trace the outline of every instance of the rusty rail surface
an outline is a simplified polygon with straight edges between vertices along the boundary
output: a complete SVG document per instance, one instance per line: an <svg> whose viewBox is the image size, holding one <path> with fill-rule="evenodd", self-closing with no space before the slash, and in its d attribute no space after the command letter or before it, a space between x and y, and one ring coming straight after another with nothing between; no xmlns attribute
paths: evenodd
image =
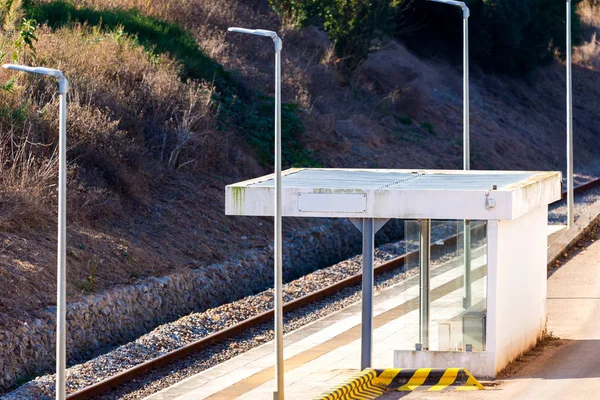
<svg viewBox="0 0 600 400"><path fill-rule="evenodd" d="M67 396L67 400L83 400L91 398L135 379L152 370L162 367L191 354L199 351L213 344L218 343L242 333L253 327L273 319L274 311L269 310L229 327L211 334L194 342L121 372L106 379L82 389ZM283 306L283 312L289 312L331 296L346 288L359 285L362 280L362 272L289 302ZM375 275L379 275L388 271L404 266L407 257L414 257L419 255L418 250L403 255L382 264L374 268ZM578 193L600 186L600 179L595 179L573 188ZM443 240L451 244L456 242L461 234L457 234ZM566 190L562 194L562 199L566 199ZM480 228L484 225L472 227L473 230Z"/></svg>

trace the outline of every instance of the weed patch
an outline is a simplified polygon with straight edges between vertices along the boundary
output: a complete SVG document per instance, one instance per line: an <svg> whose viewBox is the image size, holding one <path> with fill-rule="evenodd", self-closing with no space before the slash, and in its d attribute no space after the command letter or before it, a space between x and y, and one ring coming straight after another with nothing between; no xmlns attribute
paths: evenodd
<svg viewBox="0 0 600 400"><path fill-rule="evenodd" d="M153 17L141 14L137 9L107 9L97 10L90 7L83 7L68 1L60 0L46 3L42 3L30 0L26 5L26 11L28 18L33 19L40 23L45 23L54 29L79 23L99 27L106 31L120 31L131 36L150 53L165 53L181 62L184 77L212 82L218 87L222 87L230 81L230 76L219 64L203 53L197 42L189 32L172 23L160 20Z"/></svg>
<svg viewBox="0 0 600 400"><path fill-rule="evenodd" d="M431 135L436 135L435 129L432 123L428 122L424 122L420 124L421 129L425 130L425 131Z"/></svg>
<svg viewBox="0 0 600 400"><path fill-rule="evenodd" d="M255 106L248 109L247 114L249 118L245 123L243 127L243 132L250 144L254 149L261 162L267 165L273 165L274 161L274 98L265 96L257 96ZM285 167L318 167L322 166L312 158L312 153L301 145L297 140L305 130L301 122L297 117L298 109L296 104L282 104L282 162Z"/></svg>
<svg viewBox="0 0 600 400"><path fill-rule="evenodd" d="M174 24L143 14L136 9L97 9L80 6L70 1L59 0L46 3L29 1L26 6L27 16L54 29L79 23L114 32L122 32L130 36L150 54L166 54L180 62L183 67L181 78L205 81L215 86L216 90L213 95L214 108L222 130L238 128L256 152L259 159L263 164L272 165L272 159L274 118L273 113L273 98L248 94L222 66L203 53L198 43L191 33ZM302 147L298 140L303 130L302 123L298 115L298 107L293 104L284 104L282 108L282 163L286 166L317 166L310 151ZM169 157L169 165L174 164Z"/></svg>
<svg viewBox="0 0 600 400"><path fill-rule="evenodd" d="M98 260L95 256L88 264L90 269L89 274L86 278L75 284L82 292L90 293L94 292L97 285L98 265Z"/></svg>
<svg viewBox="0 0 600 400"><path fill-rule="evenodd" d="M412 119L408 116L404 115L396 115L395 113L394 118L397 120L404 125L411 126L413 123Z"/></svg>

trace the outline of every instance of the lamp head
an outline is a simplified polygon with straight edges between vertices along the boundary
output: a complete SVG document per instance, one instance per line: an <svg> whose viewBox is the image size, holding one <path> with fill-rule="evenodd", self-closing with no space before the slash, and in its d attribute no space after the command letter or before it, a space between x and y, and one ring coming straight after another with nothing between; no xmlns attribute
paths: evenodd
<svg viewBox="0 0 600 400"><path fill-rule="evenodd" d="M66 78L61 71L54 69L42 67L32 67L15 64L5 64L1 67L8 69L23 72L44 75L53 77L57 79L59 86L59 92L64 95L68 89L68 82Z"/></svg>
<svg viewBox="0 0 600 400"><path fill-rule="evenodd" d="M240 33L251 34L261 36L270 37L274 38L277 37L277 33L273 31L271 31L260 29L250 29L235 27L231 27L227 29L230 32L235 32Z"/></svg>
<svg viewBox="0 0 600 400"><path fill-rule="evenodd" d="M3 68L20 71L25 72L51 76L57 78L63 76L62 72L58 70L42 67L31 67L15 64L3 64Z"/></svg>
<svg viewBox="0 0 600 400"><path fill-rule="evenodd" d="M470 11L468 7L464 2L452 0L427 0L429 1L446 4L459 7L462 9L463 13L463 18L468 18L470 15Z"/></svg>
<svg viewBox="0 0 600 400"><path fill-rule="evenodd" d="M250 29L235 27L231 27L227 29L230 32L242 33L272 38L275 44L275 50L277 51L281 50L282 46L282 42L276 32L267 30L259 29Z"/></svg>

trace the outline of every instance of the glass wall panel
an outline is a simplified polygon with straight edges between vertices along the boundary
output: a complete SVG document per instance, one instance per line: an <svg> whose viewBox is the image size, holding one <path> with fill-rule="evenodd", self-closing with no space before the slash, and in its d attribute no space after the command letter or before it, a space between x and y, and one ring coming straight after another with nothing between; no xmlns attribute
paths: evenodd
<svg viewBox="0 0 600 400"><path fill-rule="evenodd" d="M464 351L469 346L472 351L484 351L487 295L486 278L487 270L486 221L469 221L471 236L465 241L465 222L461 220L432 220L430 225L429 310L429 322L428 326L429 350L450 351ZM422 281L420 274L420 245L421 223L416 220L407 220L404 225L405 266L405 281L398 286L398 317L390 323L399 325L394 338L397 350L414 350L417 344L424 342L423 335L427 334L421 324L423 316L420 307L420 294ZM469 245L470 255L465 258L465 244ZM465 264L469 265L468 272Z"/></svg>
<svg viewBox="0 0 600 400"><path fill-rule="evenodd" d="M415 350L415 346L419 341L419 241L420 235L419 222L414 220L407 220L404 224L404 233L405 259L404 270L405 278L404 282L400 283L398 300L399 304L397 318L390 322L397 325L396 333L394 339L395 345L395 349L402 350Z"/></svg>
<svg viewBox="0 0 600 400"><path fill-rule="evenodd" d="M430 336L430 350L451 351L463 351L469 346L474 351L485 351L486 276L487 257L486 244L486 225L484 221L432 221L431 276L430 311L431 315ZM466 245L470 250L465 258ZM465 233L470 231L472 235L465 237Z"/></svg>

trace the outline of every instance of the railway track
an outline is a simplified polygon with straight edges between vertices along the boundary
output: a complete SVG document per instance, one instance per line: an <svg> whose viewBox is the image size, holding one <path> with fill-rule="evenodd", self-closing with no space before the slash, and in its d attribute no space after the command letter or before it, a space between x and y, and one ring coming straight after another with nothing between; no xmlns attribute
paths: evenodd
<svg viewBox="0 0 600 400"><path fill-rule="evenodd" d="M168 365L189 355L204 349L211 345L222 342L268 321L273 319L273 309L254 316L232 326L211 334L194 342L116 374L106 379L82 389L67 396L68 400L80 400L92 398L136 379L151 371ZM358 273L329 286L303 296L283 305L284 312L293 311L331 296L346 288L360 285L362 278L362 274ZM407 259L418 255L418 251L412 251L375 267L374 272L376 276L404 266ZM595 179L575 187L575 192L579 194L596 187L600 187L600 179ZM454 235L444 240L449 244L456 243L460 235ZM566 199L566 191L561 198ZM472 228L481 229L483 225Z"/></svg>

